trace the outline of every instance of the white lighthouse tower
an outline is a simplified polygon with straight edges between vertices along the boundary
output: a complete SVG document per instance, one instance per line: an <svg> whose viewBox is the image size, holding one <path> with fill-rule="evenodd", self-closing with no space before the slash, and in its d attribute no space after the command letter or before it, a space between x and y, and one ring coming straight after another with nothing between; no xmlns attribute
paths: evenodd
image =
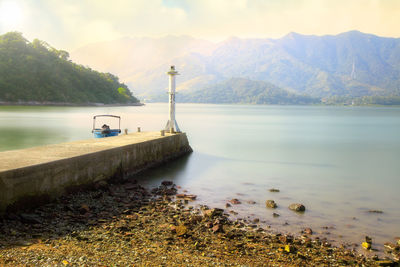
<svg viewBox="0 0 400 267"><path fill-rule="evenodd" d="M169 71L167 73L169 76L169 93L168 91L169 97L169 119L165 128L166 132L170 132L171 133L176 132L180 132L180 130L177 123L175 119L175 76L180 74L175 70L175 66L171 66Z"/></svg>

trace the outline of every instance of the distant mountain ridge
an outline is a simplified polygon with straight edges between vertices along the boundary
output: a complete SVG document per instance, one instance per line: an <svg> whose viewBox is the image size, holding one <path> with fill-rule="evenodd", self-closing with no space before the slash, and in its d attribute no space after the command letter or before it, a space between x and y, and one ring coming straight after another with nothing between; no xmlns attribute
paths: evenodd
<svg viewBox="0 0 400 267"><path fill-rule="evenodd" d="M244 39L233 37L216 44L186 36L176 37L172 36L156 39L147 38L125 39L110 42L98 49L94 46L82 48L71 54L72 58L83 64L97 67L101 55L114 54L114 59L106 62L100 69L104 71L111 70L121 76L141 99L156 100L167 91L168 78L164 71L173 64L182 75L177 78L178 90L187 94L200 95L201 90L220 90L215 85L224 83L233 78L241 78L246 80L267 82L288 91L294 95L307 95L311 97L324 99L334 97L359 98L367 96L382 97L400 96L400 38L389 38L353 31L336 35L316 36L291 33L279 39Z"/></svg>
<svg viewBox="0 0 400 267"><path fill-rule="evenodd" d="M230 103L255 104L275 104L286 105L290 104L295 105L303 105L320 103L319 99L304 95L300 95L292 93L264 81L254 81L242 78L232 78L227 81L206 87L205 89L193 91L182 91L176 96L177 102L206 103L221 103L225 104Z"/></svg>

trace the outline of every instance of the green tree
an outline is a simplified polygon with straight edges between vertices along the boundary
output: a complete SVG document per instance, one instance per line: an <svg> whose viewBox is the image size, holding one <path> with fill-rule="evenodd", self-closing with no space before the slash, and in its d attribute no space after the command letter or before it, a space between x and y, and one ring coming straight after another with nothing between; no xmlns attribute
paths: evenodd
<svg viewBox="0 0 400 267"><path fill-rule="evenodd" d="M33 40L31 43L18 32L10 32L0 36L0 101L13 102L25 102L29 101L48 102L73 103L85 104L90 103L102 103L106 104L119 103L139 103L138 99L134 97L126 85L119 82L118 76L108 73L101 73L86 67L74 63L68 60L69 54L67 51L55 49L45 42L37 39Z"/></svg>

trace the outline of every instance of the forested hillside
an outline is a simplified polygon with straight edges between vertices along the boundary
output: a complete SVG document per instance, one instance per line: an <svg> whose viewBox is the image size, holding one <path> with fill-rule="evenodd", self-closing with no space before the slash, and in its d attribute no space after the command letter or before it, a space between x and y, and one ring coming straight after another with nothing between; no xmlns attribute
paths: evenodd
<svg viewBox="0 0 400 267"><path fill-rule="evenodd" d="M70 61L68 52L55 49L45 42L36 39L30 42L23 37L21 33L15 32L10 32L0 36L0 102L17 103L33 102L44 103L91 104L95 103L112 104L127 104L140 102L132 94L126 85L119 82L118 77L108 73L101 73Z"/></svg>
<svg viewBox="0 0 400 267"><path fill-rule="evenodd" d="M233 78L225 82L210 86L202 90L192 91L183 91L177 94L177 101L180 102L205 103L239 103L262 104L313 104L320 103L319 99L308 96L291 93L269 83L261 81L256 81L240 78Z"/></svg>

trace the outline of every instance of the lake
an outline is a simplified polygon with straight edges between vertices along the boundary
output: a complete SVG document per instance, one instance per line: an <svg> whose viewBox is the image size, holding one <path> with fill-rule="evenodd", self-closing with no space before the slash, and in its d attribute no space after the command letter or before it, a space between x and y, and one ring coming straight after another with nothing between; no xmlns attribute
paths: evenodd
<svg viewBox="0 0 400 267"><path fill-rule="evenodd" d="M259 218L262 226L270 226L272 231L298 233L306 227L311 227L316 234L331 240L360 244L366 235L372 236L374 242L381 245L376 247L381 249L384 242L393 242L395 237L400 235L400 108L377 107L286 106L177 104L177 122L182 131L186 132L194 152L189 156L139 175L142 182L150 186L158 185L162 180L171 180L199 197L197 203L204 203L210 206L225 208L225 204L232 198L238 198L242 203L229 208L239 213L236 217L250 220ZM122 116L121 128L135 131L139 126L144 131L159 131L166 124L168 117L168 104L148 104L140 107L0 107L0 122L2 131L0 137L0 151L92 138L91 132L93 116L99 114L113 114ZM292 212L286 207L295 202L303 203L306 207L306 212L302 214ZM276 210L265 208L266 199L273 199L279 205ZM268 192L270 188L279 188L279 193ZM369 210L378 210L384 213L370 213ZM280 217L272 217L273 212L279 213ZM256 201L255 205L247 202Z"/></svg>

